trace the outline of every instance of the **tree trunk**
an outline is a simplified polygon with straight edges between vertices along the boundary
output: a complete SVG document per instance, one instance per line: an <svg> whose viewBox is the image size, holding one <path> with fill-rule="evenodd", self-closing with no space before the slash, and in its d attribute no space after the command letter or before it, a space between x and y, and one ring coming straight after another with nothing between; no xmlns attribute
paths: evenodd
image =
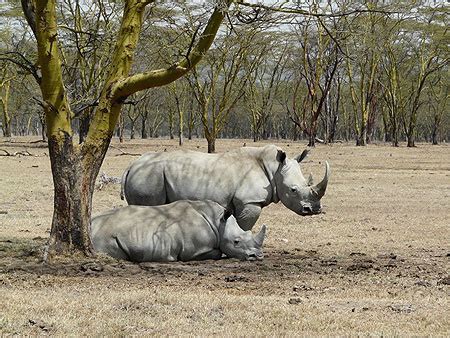
<svg viewBox="0 0 450 338"><path fill-rule="evenodd" d="M168 120L169 133L169 137L170 139L174 139L174 131L173 133L174 125L174 116L173 112L169 111Z"/></svg>
<svg viewBox="0 0 450 338"><path fill-rule="evenodd" d="M315 147L315 138L313 134L310 134L309 137L308 147Z"/></svg>
<svg viewBox="0 0 450 338"><path fill-rule="evenodd" d="M398 131L396 119L394 119L392 125L392 144L394 147L398 147L399 146L398 135Z"/></svg>
<svg viewBox="0 0 450 338"><path fill-rule="evenodd" d="M135 122L137 121L130 119L130 139L135 139Z"/></svg>
<svg viewBox="0 0 450 338"><path fill-rule="evenodd" d="M328 141L329 143L333 143L335 141L337 128L338 118L338 116L337 111L336 113L332 115L332 118L329 129L330 128L328 137Z"/></svg>
<svg viewBox="0 0 450 338"><path fill-rule="evenodd" d="M362 128L360 133L356 141L356 145L359 146L366 146L367 144L367 128L365 124L361 125Z"/></svg>
<svg viewBox="0 0 450 338"><path fill-rule="evenodd" d="M317 128L317 120L312 120L311 123L311 127L308 134L309 141L308 146L311 147L315 147L316 138Z"/></svg>
<svg viewBox="0 0 450 338"><path fill-rule="evenodd" d="M0 98L1 103L3 112L3 123L2 127L3 131L3 136L6 137L11 137L11 118L9 114L8 108L9 96L11 80L2 85L5 87L4 93L5 91L4 97Z"/></svg>
<svg viewBox="0 0 450 338"><path fill-rule="evenodd" d="M47 141L46 121L45 116L43 114L39 114L39 119L41 127L41 133L42 139L43 141Z"/></svg>
<svg viewBox="0 0 450 338"><path fill-rule="evenodd" d="M209 138L207 139L208 147L208 153L215 153L215 143L216 139L214 138Z"/></svg>
<svg viewBox="0 0 450 338"><path fill-rule="evenodd" d="M90 119L90 112L87 108L86 111L80 116L79 123L79 142L80 144L83 143L87 135L88 129L89 131Z"/></svg>
<svg viewBox="0 0 450 338"><path fill-rule="evenodd" d="M121 112L119 118L118 135L120 144L121 143L123 143L124 139L124 116L123 112Z"/></svg>
<svg viewBox="0 0 450 338"><path fill-rule="evenodd" d="M415 138L413 134L409 134L411 135L407 135L407 147L415 147Z"/></svg>
<svg viewBox="0 0 450 338"><path fill-rule="evenodd" d="M253 141L256 142L259 140L259 135L258 131L254 130L253 133Z"/></svg>
<svg viewBox="0 0 450 338"><path fill-rule="evenodd" d="M141 133L141 137L142 139L146 139L148 138L147 125L147 115L143 114L142 116Z"/></svg>
<svg viewBox="0 0 450 338"><path fill-rule="evenodd" d="M438 140L437 133L438 135L437 131L438 129L436 125L433 125L432 132L432 145L438 145Z"/></svg>
<svg viewBox="0 0 450 338"><path fill-rule="evenodd" d="M93 248L89 236L90 220L92 205L92 196L94 189L95 179L99 170L99 165L87 160L89 158L81 154L81 147L73 145L72 138L66 134L59 141L56 136L50 137L48 142L54 186L54 210L52 224L52 228L49 241L48 253L52 256L58 253L80 251L87 255L93 255Z"/></svg>
<svg viewBox="0 0 450 338"><path fill-rule="evenodd" d="M3 136L6 137L11 137L11 125L9 116L5 115L4 114L3 127Z"/></svg>
<svg viewBox="0 0 450 338"><path fill-rule="evenodd" d="M182 146L183 144L183 123L184 125L183 116L183 111L179 110L178 114L179 118L179 125L178 132L179 146Z"/></svg>

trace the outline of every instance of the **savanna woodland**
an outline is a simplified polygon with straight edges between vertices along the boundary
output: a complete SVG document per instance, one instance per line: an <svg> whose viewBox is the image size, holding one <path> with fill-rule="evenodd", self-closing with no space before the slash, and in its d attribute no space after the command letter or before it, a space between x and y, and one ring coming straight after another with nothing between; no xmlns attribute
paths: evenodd
<svg viewBox="0 0 450 338"><path fill-rule="evenodd" d="M205 137L209 152L214 152L217 138L234 138L307 140L308 144L352 141L361 146L374 142L387 142L396 148L403 143L412 148L418 141L436 144L448 141L450 121L448 102L448 7L446 1L293 1L260 3L239 1L195 2L170 2L135 0L121 1L35 0L1 1L0 92L3 138L9 138L15 135L40 135L48 144L54 187L54 209L48 254L78 251L90 256L93 251L88 232L95 181L112 138L178 138L181 146L185 139Z"/></svg>

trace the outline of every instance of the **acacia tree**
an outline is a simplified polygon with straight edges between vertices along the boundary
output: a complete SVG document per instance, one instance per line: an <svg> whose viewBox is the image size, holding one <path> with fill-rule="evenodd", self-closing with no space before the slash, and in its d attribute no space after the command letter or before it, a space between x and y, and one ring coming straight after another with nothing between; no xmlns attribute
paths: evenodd
<svg viewBox="0 0 450 338"><path fill-rule="evenodd" d="M393 145L398 147L399 130L401 125L407 140L407 147L414 147L419 111L428 100L423 95L426 91L430 91L428 87L431 83L431 77L439 71L448 64L449 58L444 56L448 53L442 45L447 29L443 21L439 22L436 18L439 10L435 9L428 12L421 12L419 16L408 14L403 17L392 20L392 27L389 31L389 35L385 41L384 47L386 51L383 56L381 64L385 74L385 78L382 82L384 99L387 107L387 112ZM438 88L443 86L437 81ZM429 102L429 106L433 103Z"/></svg>
<svg viewBox="0 0 450 338"><path fill-rule="evenodd" d="M429 88L428 95L428 117L431 121L431 141L433 145L437 145L439 142L439 138L440 130L442 127L445 114L449 115L449 106L448 104L450 95L449 92L449 87L442 78L438 78L436 82Z"/></svg>
<svg viewBox="0 0 450 338"><path fill-rule="evenodd" d="M354 118L354 125L356 137L356 144L364 147L367 143L369 123L369 117L375 113L370 110L374 107L374 101L376 98L377 87L376 85L379 74L379 65L381 56L379 42L379 33L384 22L385 17L375 12L369 12L355 19L349 27L353 26L353 34L346 39L345 48L347 57L345 62ZM368 2L364 5L370 10L376 9L376 3Z"/></svg>
<svg viewBox="0 0 450 338"><path fill-rule="evenodd" d="M188 102L193 100L191 93L188 93L189 87L189 83L184 81L178 81L169 86L169 93L175 104L175 108L170 108L173 114L173 109L176 110L177 115L178 119L178 140L179 146L182 146L184 141L183 138L183 131L185 123L184 120L185 113L188 108ZM192 116L192 111L191 113L189 116ZM169 124L169 128L174 128L170 126ZM192 109L192 104L190 108Z"/></svg>
<svg viewBox="0 0 450 338"><path fill-rule="evenodd" d="M299 51L300 57L298 61L300 67L294 67L293 74L294 81L292 94L291 96L292 104L287 106L290 119L304 132L308 135L309 141L308 146L314 146L317 138L318 120L324 111L338 66L341 62L336 37L332 38L323 22L310 17L305 19L302 27L294 33L301 47ZM336 32L336 22L333 21L330 29ZM306 95L300 95L301 89L306 89Z"/></svg>
<svg viewBox="0 0 450 338"><path fill-rule="evenodd" d="M219 134L223 129L228 119L230 113L237 103L244 95L244 89L248 80L242 73L242 67L247 59L252 53L252 41L256 32L234 36L232 30L228 29L224 39L219 43L215 47L208 56L204 66L199 69L195 69L192 75L189 79L189 83L192 89L198 105L200 118L203 126L204 134L208 144L208 152L211 153L215 152L215 141Z"/></svg>
<svg viewBox="0 0 450 338"><path fill-rule="evenodd" d="M260 48L254 56L245 63L244 69L248 79L248 84L245 89L245 100L246 106L250 113L250 119L254 142L258 141L260 138L267 139L267 123L273 109L281 84L281 79L287 60L286 55L288 43L281 48L277 48L278 37L274 34L262 34L257 40Z"/></svg>
<svg viewBox="0 0 450 338"><path fill-rule="evenodd" d="M417 122L417 118L419 109L425 102L422 98L422 94L428 81L429 76L444 66L448 61L448 59L443 59L439 53L438 49L434 49L426 42L427 38L423 37L419 47L413 55L413 59L419 61L419 66L417 70L413 65L414 71L408 87L410 87L406 94L408 98L406 108L402 110L401 119L407 139L407 147L415 147L415 138Z"/></svg>
<svg viewBox="0 0 450 338"><path fill-rule="evenodd" d="M98 104L93 114L85 140L79 145L74 142L71 123L74 116L70 106L63 77L56 10L56 0L21 0L24 13L34 33L36 39L41 77L40 85L45 109L49 150L54 187L54 210L48 251L51 255L66 252L81 252L90 256L93 252L89 232L94 184L107 150L124 101L127 97L139 91L168 84L183 76L198 63L212 43L231 1L217 5L198 39L183 59L165 68L130 75L134 55L142 27L146 7L154 1L130 0L125 2L114 50L106 76L101 86Z"/></svg>

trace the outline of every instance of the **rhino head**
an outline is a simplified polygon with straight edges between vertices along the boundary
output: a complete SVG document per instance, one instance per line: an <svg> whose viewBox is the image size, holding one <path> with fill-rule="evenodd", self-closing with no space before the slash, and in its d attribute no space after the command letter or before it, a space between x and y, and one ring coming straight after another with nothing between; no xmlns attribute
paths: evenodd
<svg viewBox="0 0 450 338"><path fill-rule="evenodd" d="M311 174L307 181L303 175L300 168L300 163L307 155L308 151L306 150L301 154L292 159L288 159L285 152L278 150L277 157L279 164L278 169L274 176L278 196L282 203L288 208L300 215L311 215L321 213L321 199L324 195L326 190L330 174L330 168L328 162L325 163L325 175L321 182L314 185Z"/></svg>
<svg viewBox="0 0 450 338"><path fill-rule="evenodd" d="M254 237L251 231L245 231L240 228L235 218L230 210L226 210L223 215L219 229L220 245L220 250L231 258L237 258L243 260L262 260L264 256L263 257L262 247L265 236L266 226L263 225L259 233Z"/></svg>

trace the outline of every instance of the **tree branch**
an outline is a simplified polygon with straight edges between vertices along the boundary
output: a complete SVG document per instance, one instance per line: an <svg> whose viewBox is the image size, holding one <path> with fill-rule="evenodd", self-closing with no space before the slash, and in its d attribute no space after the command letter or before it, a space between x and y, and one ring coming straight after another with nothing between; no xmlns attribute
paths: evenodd
<svg viewBox="0 0 450 338"><path fill-rule="evenodd" d="M168 68L155 70L133 75L117 82L111 90L112 96L115 100L120 100L138 91L150 88L162 86L171 83L184 75L194 67L202 58L213 42L219 28L223 20L228 7L232 1L227 0L224 5L216 7L199 39L198 43L189 55L181 61L174 64Z"/></svg>
<svg viewBox="0 0 450 338"><path fill-rule="evenodd" d="M286 14L297 14L305 16L309 16L318 18L323 17L333 18L334 17L340 17L363 13L377 13L387 15L393 14L397 14L400 12L396 12L381 10L373 9L359 9L346 12L338 13L315 13L300 9L296 8L283 7L279 7L264 5L260 3L255 4L251 3L247 3L247 2L239 0L235 2L240 5L256 9L256 8L265 10L270 11L278 12Z"/></svg>

